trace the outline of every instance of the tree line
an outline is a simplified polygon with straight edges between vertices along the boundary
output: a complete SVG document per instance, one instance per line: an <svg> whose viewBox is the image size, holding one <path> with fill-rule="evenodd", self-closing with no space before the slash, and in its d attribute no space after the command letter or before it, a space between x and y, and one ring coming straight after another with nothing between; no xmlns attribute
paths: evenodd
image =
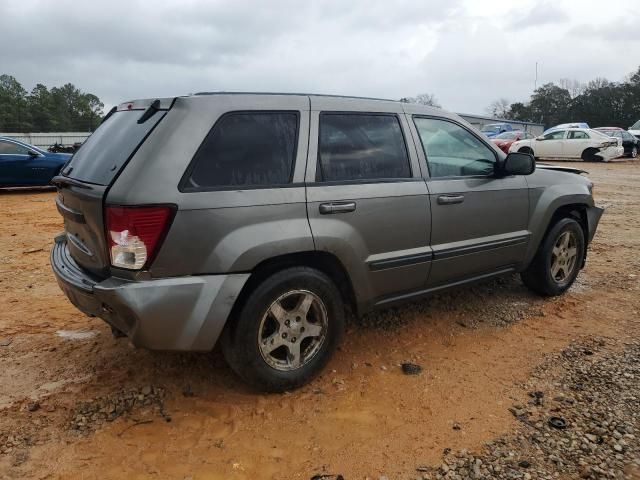
<svg viewBox="0 0 640 480"><path fill-rule="evenodd" d="M70 83L49 89L44 84L38 84L29 92L12 76L4 74L0 76L0 132L10 133L19 132L52 132L93 131L99 124L103 115L104 105L96 95L83 92Z"/></svg>
<svg viewBox="0 0 640 480"><path fill-rule="evenodd" d="M608 126L627 128L640 119L640 67L621 82L611 82L604 78L597 78L587 83L582 83L575 80L562 79L557 83L547 83L536 89L528 102L509 103L505 98L495 100L486 111L494 117L545 124L547 128L561 123L578 122L587 122L591 127Z"/></svg>

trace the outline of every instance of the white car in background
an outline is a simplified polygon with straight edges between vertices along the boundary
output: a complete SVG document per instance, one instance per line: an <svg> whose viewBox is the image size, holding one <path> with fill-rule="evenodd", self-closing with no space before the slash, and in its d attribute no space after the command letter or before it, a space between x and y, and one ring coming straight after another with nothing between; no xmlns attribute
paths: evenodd
<svg viewBox="0 0 640 480"><path fill-rule="evenodd" d="M522 152L531 153L535 158L560 160L565 159L581 159L585 161L608 161L623 155L624 150L620 139L611 137L591 129L581 128L568 128L554 131L532 139L521 140L513 143L508 152Z"/></svg>

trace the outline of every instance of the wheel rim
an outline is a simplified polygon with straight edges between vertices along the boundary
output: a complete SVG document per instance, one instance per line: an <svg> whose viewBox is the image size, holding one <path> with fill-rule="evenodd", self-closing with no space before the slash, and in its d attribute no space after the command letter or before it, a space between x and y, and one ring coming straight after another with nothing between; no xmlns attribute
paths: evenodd
<svg viewBox="0 0 640 480"><path fill-rule="evenodd" d="M305 290L291 290L278 297L268 308L261 320L258 332L258 338L260 353L267 364L278 371L290 371L300 368L308 363L318 352L324 343L327 335L328 319L326 307L320 298L312 292Z"/></svg>
<svg viewBox="0 0 640 480"><path fill-rule="evenodd" d="M574 232L566 231L559 236L555 243L552 251L551 272L551 276L556 283L564 283L570 278L576 266L577 258L577 240Z"/></svg>
<svg viewBox="0 0 640 480"><path fill-rule="evenodd" d="M632 150L632 155L631 153L632 158L636 158L637 156L638 151L636 147L635 146Z"/></svg>

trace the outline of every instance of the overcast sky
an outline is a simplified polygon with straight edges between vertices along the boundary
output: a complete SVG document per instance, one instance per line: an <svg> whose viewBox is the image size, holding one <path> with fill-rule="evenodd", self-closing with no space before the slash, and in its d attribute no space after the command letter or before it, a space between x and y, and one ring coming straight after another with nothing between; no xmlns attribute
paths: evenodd
<svg viewBox="0 0 640 480"><path fill-rule="evenodd" d="M526 101L534 88L535 62L539 62L538 85L565 77L585 81L601 76L618 82L640 65L640 27L636 11L628 0L490 0L404 1L344 0L317 2L308 0L152 1L64 1L0 0L0 72L14 75L28 91L39 82L51 87L71 82L84 91L96 94L109 106L129 99L180 95L204 90L307 92L397 98L432 92L446 109L467 113L483 113L490 102L502 96L512 101Z"/></svg>

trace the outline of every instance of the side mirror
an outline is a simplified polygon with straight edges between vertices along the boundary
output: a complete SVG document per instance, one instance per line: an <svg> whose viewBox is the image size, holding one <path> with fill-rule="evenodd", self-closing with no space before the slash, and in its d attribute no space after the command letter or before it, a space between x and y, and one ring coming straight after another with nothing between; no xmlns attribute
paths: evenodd
<svg viewBox="0 0 640 480"><path fill-rule="evenodd" d="M544 136L542 135L539 136L534 139L538 141L544 140Z"/></svg>
<svg viewBox="0 0 640 480"><path fill-rule="evenodd" d="M38 153L32 150L28 150L28 155L33 158L38 157L39 155Z"/></svg>
<svg viewBox="0 0 640 480"><path fill-rule="evenodd" d="M535 170L535 159L530 153L513 152L508 154L506 158L502 163L500 170L498 173L503 176L520 175L531 175Z"/></svg>

